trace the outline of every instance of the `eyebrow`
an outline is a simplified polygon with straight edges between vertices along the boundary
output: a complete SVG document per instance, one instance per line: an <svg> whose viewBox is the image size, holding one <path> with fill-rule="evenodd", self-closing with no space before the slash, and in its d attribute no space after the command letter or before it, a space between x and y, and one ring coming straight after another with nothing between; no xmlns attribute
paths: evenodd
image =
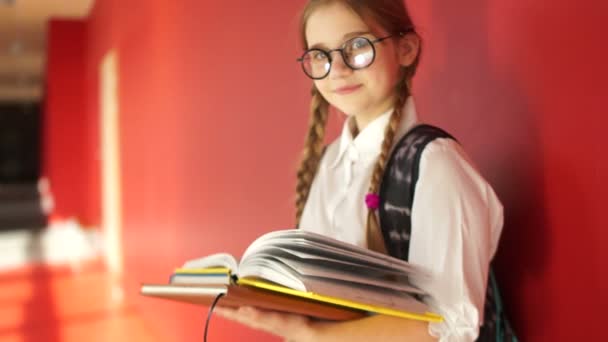
<svg viewBox="0 0 608 342"><path fill-rule="evenodd" d="M345 41L351 38L368 34L372 34L372 32L368 31L354 31L356 32L351 32L346 34L342 37L342 41ZM310 49L328 48L325 44L321 43L317 43L309 47L309 49Z"/></svg>

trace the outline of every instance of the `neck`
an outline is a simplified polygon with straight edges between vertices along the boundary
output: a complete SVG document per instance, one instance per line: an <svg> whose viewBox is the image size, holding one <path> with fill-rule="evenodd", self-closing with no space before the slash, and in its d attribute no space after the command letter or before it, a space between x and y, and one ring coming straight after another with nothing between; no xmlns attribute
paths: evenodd
<svg viewBox="0 0 608 342"><path fill-rule="evenodd" d="M365 112L359 113L354 115L354 127L350 127L354 137L366 127L369 123L373 121L380 116L388 111L393 107L395 102L393 98L392 98L387 101L381 106L379 106L376 110L369 112Z"/></svg>

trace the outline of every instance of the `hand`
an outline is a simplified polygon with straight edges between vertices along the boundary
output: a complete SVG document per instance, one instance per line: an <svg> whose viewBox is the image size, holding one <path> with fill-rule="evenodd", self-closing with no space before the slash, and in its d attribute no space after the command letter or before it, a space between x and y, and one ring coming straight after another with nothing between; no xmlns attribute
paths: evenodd
<svg viewBox="0 0 608 342"><path fill-rule="evenodd" d="M245 306L237 309L233 308L219 307L214 308L214 312L225 318L232 320L258 330L265 331L283 338L287 341L309 341L311 333L311 322L310 318L301 315L285 313L276 311L263 310L251 307Z"/></svg>

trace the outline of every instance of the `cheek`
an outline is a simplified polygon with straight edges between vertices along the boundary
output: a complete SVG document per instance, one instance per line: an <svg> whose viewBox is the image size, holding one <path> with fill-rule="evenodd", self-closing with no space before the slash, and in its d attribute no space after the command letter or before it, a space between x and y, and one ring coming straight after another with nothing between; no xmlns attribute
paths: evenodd
<svg viewBox="0 0 608 342"><path fill-rule="evenodd" d="M331 91L329 83L327 79L315 81L313 82L316 88L326 100L329 100L329 97L331 93Z"/></svg>
<svg viewBox="0 0 608 342"><path fill-rule="evenodd" d="M376 92L384 93L388 90L392 90L396 84L398 80L399 74L399 66L395 63L391 63L391 61L381 60L377 60L370 68L366 70L365 74L363 75L369 83L373 85L372 89Z"/></svg>

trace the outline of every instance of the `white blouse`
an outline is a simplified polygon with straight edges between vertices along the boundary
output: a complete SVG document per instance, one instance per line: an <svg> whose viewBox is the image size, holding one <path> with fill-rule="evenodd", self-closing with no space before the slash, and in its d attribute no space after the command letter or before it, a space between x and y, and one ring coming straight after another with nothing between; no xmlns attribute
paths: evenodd
<svg viewBox="0 0 608 342"><path fill-rule="evenodd" d="M433 299L427 302L433 310L445 317L442 323L429 323L429 333L442 341L474 341L477 337L482 322L489 263L496 251L503 224L503 208L491 186L485 181L456 141L440 138L428 144L422 154L412 210L412 225L409 255L409 262L423 266L433 274L433 282L416 284L430 293ZM333 237L342 241L366 247L366 228L367 209L364 201L391 111L373 120L354 139L346 121L341 136L328 146L312 185L301 219L300 228ZM395 143L418 122L414 101L410 96L404 107L404 115L395 138Z"/></svg>

